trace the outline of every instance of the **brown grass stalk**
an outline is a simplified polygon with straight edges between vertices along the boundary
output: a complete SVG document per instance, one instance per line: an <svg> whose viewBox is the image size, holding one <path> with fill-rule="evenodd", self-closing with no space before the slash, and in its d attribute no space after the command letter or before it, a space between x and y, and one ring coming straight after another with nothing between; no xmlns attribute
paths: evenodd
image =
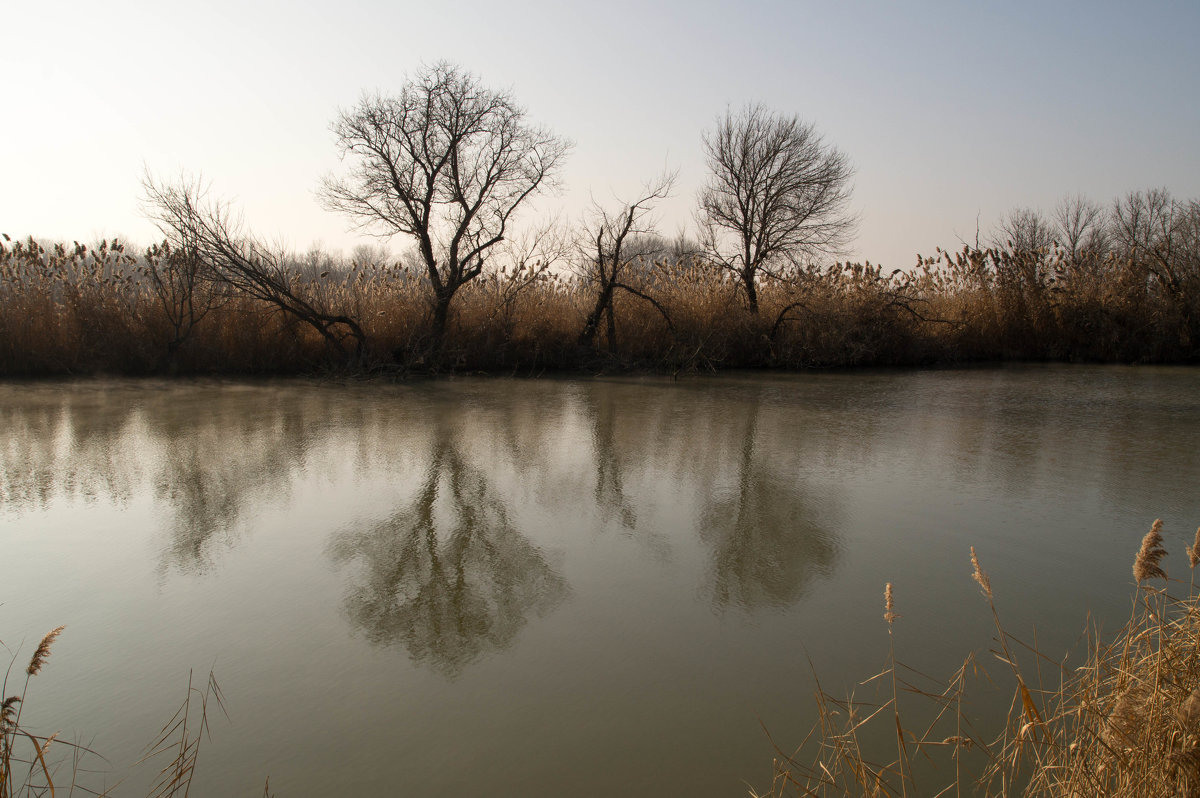
<svg viewBox="0 0 1200 798"><path fill-rule="evenodd" d="M980 734L964 714L969 678L980 670L973 654L943 683L917 673L897 661L891 639L895 619L891 585L884 592L889 635L889 665L862 684L866 686L885 676L894 680L881 703L855 698L837 699L818 687L816 723L803 744L788 756L772 741L777 754L769 794L819 797L933 795L1029 796L1033 798L1146 798L1162 796L1200 797L1200 596L1174 598L1164 590L1139 588L1131 620L1109 640L1088 632L1081 666L1070 668L1014 637L1002 625L990 579L972 549L972 578L978 583L993 615L997 646L993 653L1012 679L1013 691L1009 712L994 734ZM1155 522L1136 558L1142 566L1138 573L1155 578L1162 569L1161 522ZM1032 682L1026 675L1029 658L1038 665ZM890 748L894 753L880 762L875 755ZM1054 678L1043 672L1042 664L1053 665Z"/></svg>

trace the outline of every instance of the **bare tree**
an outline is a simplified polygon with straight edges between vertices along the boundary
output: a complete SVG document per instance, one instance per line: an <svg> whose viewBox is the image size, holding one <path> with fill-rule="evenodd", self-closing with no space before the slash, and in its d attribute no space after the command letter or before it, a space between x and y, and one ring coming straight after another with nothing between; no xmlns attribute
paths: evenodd
<svg viewBox="0 0 1200 798"><path fill-rule="evenodd" d="M168 241L155 245L146 250L141 262L141 271L172 333L159 368L172 367L175 357L194 329L211 311L222 303L228 296L211 280L205 280L204 265L193 244L185 241L174 246Z"/></svg>
<svg viewBox="0 0 1200 798"><path fill-rule="evenodd" d="M614 301L616 292L622 290L655 306L670 325L669 316L657 301L642 291L625 282L625 274L636 259L657 255L646 244L663 243L652 234L656 231L649 217L656 201L668 197L677 173L669 172L646 184L639 197L614 214L595 203L583 230L582 260L578 272L595 291L596 301L587 316L578 340L581 345L591 345L603 317L607 320L607 336L609 351L616 352L616 336Z"/></svg>
<svg viewBox="0 0 1200 798"><path fill-rule="evenodd" d="M572 255L573 245L569 229L559 217L551 217L535 225L525 227L517 234L508 238L498 246L490 268L484 271L485 290L491 301L492 309L488 316L489 320L499 318L505 330L511 328L515 303L520 294L537 284L556 279L556 267Z"/></svg>
<svg viewBox="0 0 1200 798"><path fill-rule="evenodd" d="M1066 252L1072 263L1077 265L1085 258L1101 254L1107 248L1108 242L1107 224L1103 207L1081 195L1077 194L1064 197L1051 213L1055 239Z"/></svg>
<svg viewBox="0 0 1200 798"><path fill-rule="evenodd" d="M353 167L345 177L326 177L320 195L326 207L349 215L361 227L385 236L400 234L414 238L432 291L434 348L440 350L453 297L462 286L480 275L492 248L505 239L512 216L526 200L550 187L570 146L565 140L525 123L525 112L508 93L484 88L476 77L445 61L421 70L396 96L366 95L355 108L342 112L332 126L343 157L352 156Z"/></svg>
<svg viewBox="0 0 1200 798"><path fill-rule="evenodd" d="M320 334L334 352L343 358L362 359L366 336L361 327L353 318L328 307L313 290L313 282L303 278L297 265L242 231L241 223L233 215L228 205L207 200L205 189L198 183L184 180L174 185L158 183L148 176L143 181L148 214L173 244L199 258L202 276L225 284L233 289L270 305L310 326ZM354 340L353 356L347 352L345 342L348 337Z"/></svg>
<svg viewBox="0 0 1200 798"><path fill-rule="evenodd" d="M1132 192L1115 201L1110 217L1113 237L1124 256L1143 265L1172 297L1190 300L1200 293L1200 201L1176 201L1166 189L1158 188L1143 192Z"/></svg>
<svg viewBox="0 0 1200 798"><path fill-rule="evenodd" d="M823 140L813 125L792 117L779 116L759 105L751 105L736 114L727 111L713 132L704 134L703 147L712 176L700 192L698 218L703 246L715 263L736 275L746 291L750 312L758 313L756 282L760 276L778 277L804 260L835 254L843 248L855 229L856 220L847 210L853 170L846 156Z"/></svg>
<svg viewBox="0 0 1200 798"><path fill-rule="evenodd" d="M386 266L393 260L390 252L386 246L379 242L371 243L364 242L355 245L352 249L349 260L350 265L359 269Z"/></svg>
<svg viewBox="0 0 1200 798"><path fill-rule="evenodd" d="M1031 208L1024 207L1012 209L1002 216L992 234L992 246L998 250L1006 250L1012 253L1034 253L1049 249L1055 242L1055 232L1051 224L1040 211Z"/></svg>

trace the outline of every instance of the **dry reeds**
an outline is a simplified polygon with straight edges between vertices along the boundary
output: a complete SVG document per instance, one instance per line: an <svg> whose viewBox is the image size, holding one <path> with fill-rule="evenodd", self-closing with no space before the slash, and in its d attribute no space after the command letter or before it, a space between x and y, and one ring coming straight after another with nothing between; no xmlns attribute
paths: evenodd
<svg viewBox="0 0 1200 798"><path fill-rule="evenodd" d="M817 697L818 720L808 738L791 754L778 749L771 789L766 794L828 797L930 795L1032 796L1038 798L1147 798L1161 796L1200 797L1200 596L1169 597L1165 590L1140 589L1130 622L1107 641L1089 634L1083 664L1073 669L1013 637L1001 626L989 578L972 548L972 577L983 591L996 623L996 656L1016 683L1009 711L994 733L984 735L964 710L967 677L979 668L973 654L945 682L936 683L906 668L890 654L888 667L864 686L886 676L895 681L881 702L836 698L819 689ZM1136 557L1135 576L1139 582L1164 576L1161 520L1155 522ZM885 613L890 639L895 617L890 583L885 590ZM1194 568L1196 543L1186 551ZM901 711L902 695L911 697Z"/></svg>
<svg viewBox="0 0 1200 798"><path fill-rule="evenodd" d="M765 279L758 286L758 313L748 310L743 288L721 271L691 256L629 265L613 307L613 324L602 325L589 346L578 342L596 290L586 279L548 269L502 264L464 285L454 297L443 347L433 345L430 288L422 271L400 264L348 261L320 254L277 261L293 305L315 309L307 319L214 277L181 252L163 243L134 256L117 240L91 246L5 240L0 243L0 376L99 374L300 374L347 367L346 352L356 351L349 365L358 371L480 371L524 374L550 370L644 369L670 371L755 367L782 368L882 366L998 360L1196 362L1200 357L1200 260L1187 247L1179 250L1175 284L1166 287L1146 254L1102 252L1077 257L1060 251L1014 251L965 247L955 253L940 250L908 270L887 270L871 262L799 267ZM349 338L354 329L362 332L361 352Z"/></svg>
<svg viewBox="0 0 1200 798"><path fill-rule="evenodd" d="M1162 523L1161 519L1157 519L1153 524L1150 531L1143 538L1140 549L1135 559L1133 567L1133 573L1135 580L1139 583L1152 578L1159 578L1166 579L1167 575L1160 565L1161 560L1166 554L1161 533Z"/></svg>
<svg viewBox="0 0 1200 798"><path fill-rule="evenodd" d="M5 697L0 702L0 798L33 798L37 796L53 796L64 787L72 795L76 790L95 795L111 795L113 790L98 792L80 783L82 759L96 752L79 744L61 740L57 731L48 735L35 733L22 724L21 714L27 699L31 678L38 675L46 665L53 645L66 627L60 625L45 635L36 647L25 670L25 682L19 693L9 694L7 674L0 691ZM163 727L142 762L166 758L148 794L152 798L188 795L194 778L202 740L208 733L209 701L215 701L218 708L224 713L223 695L211 671L203 688L194 687L190 673L185 698L176 712ZM68 768L63 768L63 754L68 754ZM59 778L59 770L67 770L63 777Z"/></svg>
<svg viewBox="0 0 1200 798"><path fill-rule="evenodd" d="M28 676L36 675L41 669L50 655L51 646L65 628L65 626L59 626L48 633L43 637L33 654L27 667L26 672Z"/></svg>
<svg viewBox="0 0 1200 798"><path fill-rule="evenodd" d="M19 693L9 694L8 674L0 687L0 696L4 696L0 704L0 798L40 795L48 792L52 797L55 791L51 767L48 763L47 753L59 735L39 736L22 727L21 716L29 690L30 679L41 671L46 662L53 644L65 627L60 626L45 635L36 648L25 671L25 682Z"/></svg>

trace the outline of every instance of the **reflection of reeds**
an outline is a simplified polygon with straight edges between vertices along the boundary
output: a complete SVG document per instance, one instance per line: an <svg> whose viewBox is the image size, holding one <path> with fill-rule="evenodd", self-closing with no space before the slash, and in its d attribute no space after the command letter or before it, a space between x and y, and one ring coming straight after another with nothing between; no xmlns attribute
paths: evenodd
<svg viewBox="0 0 1200 798"><path fill-rule="evenodd" d="M887 668L867 682L892 681L879 702L836 698L819 688L817 696L818 720L805 742L790 755L779 748L769 795L836 796L957 795L1075 797L1200 796L1200 596L1193 591L1185 598L1171 597L1165 589L1141 585L1131 620L1106 643L1089 634L1084 665L1070 670L1012 636L1001 626L990 581L972 548L973 573L994 615L997 646L993 652L1015 682L1008 712L995 733L981 732L966 710L967 677L979 667L972 655L943 683L927 679L890 656ZM1137 579L1166 578L1161 566L1161 521L1156 521L1137 554ZM890 583L885 593L885 616L892 634L895 616ZM1195 545L1187 551L1195 567ZM1043 673L1048 663L1056 677Z"/></svg>

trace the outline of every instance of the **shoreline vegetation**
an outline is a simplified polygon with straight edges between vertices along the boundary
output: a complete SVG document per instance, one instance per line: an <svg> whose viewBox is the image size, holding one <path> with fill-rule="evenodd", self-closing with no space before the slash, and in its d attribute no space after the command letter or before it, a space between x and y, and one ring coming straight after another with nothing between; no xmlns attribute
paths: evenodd
<svg viewBox="0 0 1200 798"><path fill-rule="evenodd" d="M1164 562L1162 522L1158 519L1144 537L1132 567L1136 590L1129 619L1112 637L1087 628L1081 666L1015 638L1003 625L991 581L973 547L970 552L971 574L990 610L994 627L992 654L1000 662L1001 679L990 679L974 651L943 681L906 667L896 656L897 606L892 583L885 585L883 615L889 636L887 667L860 685L874 692L872 699L838 698L817 686L814 727L796 749L785 750L774 740L773 780L767 793L750 790L751 798L942 795L1027 796L1038 798L1200 796L1200 601L1194 570L1200 563L1200 528L1186 552L1192 575L1186 597L1172 596ZM54 642L64 627L57 627L40 640L15 690L16 651L5 678L0 723L0 798L51 794L64 787L88 789L78 781L90 771L80 763L94 751L50 734L30 731L20 718L31 679L45 666ZM202 688L189 681L186 697L138 764L165 757L149 795L188 794L211 710L225 711L220 690L211 672ZM979 718L972 700L984 680L1012 692L1007 715ZM92 794L113 795L116 787Z"/></svg>
<svg viewBox="0 0 1200 798"><path fill-rule="evenodd" d="M788 753L777 746L771 790L754 798L943 795L1024 796L1042 798L1200 796L1200 601L1194 573L1200 562L1200 528L1186 552L1192 575L1190 583L1167 579L1161 520L1156 520L1144 538L1132 566L1137 587L1129 620L1111 637L1086 629L1083 664L1076 665L1015 637L1003 625L991 581L971 546L972 577L982 592L994 622L993 654L1012 697L1005 717L972 722L971 685L986 679L973 652L947 680L939 681L906 667L896 659L894 639L901 634L892 583L886 584L883 615L889 634L889 656L884 670L861 685L873 688L875 700L838 698L817 688L818 721L800 747ZM1185 598L1169 594L1172 584L1189 589Z"/></svg>
<svg viewBox="0 0 1200 798"><path fill-rule="evenodd" d="M1109 221L1086 243L1060 247L1047 229L1024 244L1011 242L1038 229L1037 218L1014 226L1007 245L936 252L909 269L887 270L869 262L800 267L758 278L754 310L749 309L744 283L696 252L688 242L643 237L637 249L658 254L631 256L620 264L619 279L514 250L458 289L437 333L437 306L428 275L413 261L389 262L381 248L361 247L349 258L315 249L301 256L248 250L232 259L243 267L243 279L195 248L165 242L135 253L115 239L90 246L0 238L0 377L199 375L366 375L399 377L425 373L539 374L644 371L674 374L748 368L790 369L950 365L1012 361L1190 364L1200 362L1200 202L1179 203L1155 191L1131 195L1115 205Z"/></svg>

